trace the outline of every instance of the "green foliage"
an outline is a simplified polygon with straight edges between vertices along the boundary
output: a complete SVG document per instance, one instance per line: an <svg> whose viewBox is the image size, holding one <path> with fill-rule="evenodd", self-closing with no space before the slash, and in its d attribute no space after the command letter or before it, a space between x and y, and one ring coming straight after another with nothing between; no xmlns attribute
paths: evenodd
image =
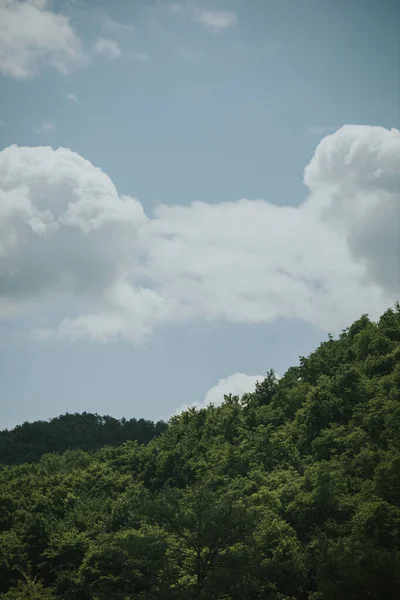
<svg viewBox="0 0 400 600"><path fill-rule="evenodd" d="M27 462L36 462L46 453L61 453L66 451L79 449L87 451L97 450L104 446L116 446L128 441L137 441L142 444L147 443L166 429L166 424L162 421L155 423L142 419L118 420L108 416L101 416L84 412L80 414L66 414L48 421L37 421L33 423L25 423L10 430L0 431L0 463L9 465Z"/></svg>
<svg viewBox="0 0 400 600"><path fill-rule="evenodd" d="M6 593L0 596L2 600L56 600L56 596L50 588L45 588L41 583L37 583L34 581L27 580L27 581L19 581L16 587L12 588Z"/></svg>
<svg viewBox="0 0 400 600"><path fill-rule="evenodd" d="M10 432L0 432L0 448L3 464L0 468L0 599L11 600L174 600L365 600L397 600L400 581L400 310L398 304L374 324L364 315L335 339L331 335L317 350L278 380L272 371L244 398L227 395L221 406L187 410L166 424L119 420L93 415L65 415L48 423L26 424Z"/></svg>

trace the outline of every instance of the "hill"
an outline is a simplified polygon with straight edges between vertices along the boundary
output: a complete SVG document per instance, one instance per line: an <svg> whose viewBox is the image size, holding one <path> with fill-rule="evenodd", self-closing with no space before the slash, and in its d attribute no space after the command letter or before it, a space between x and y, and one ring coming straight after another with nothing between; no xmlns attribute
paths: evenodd
<svg viewBox="0 0 400 600"><path fill-rule="evenodd" d="M116 446L128 441L136 441L141 444L145 444L165 430L167 426L164 422L160 421L156 423L143 419L118 420L109 416L102 416L85 412L83 413L67 414L54 418L49 421L38 421L31 423L26 422L9 431L7 430L0 431L0 463L9 465L35 462L40 459L43 454L55 452L60 453L70 450L78 450L93 451L107 445Z"/></svg>
<svg viewBox="0 0 400 600"><path fill-rule="evenodd" d="M397 600L400 587L400 305L395 305L376 324L363 315L336 339L331 337L278 381L272 371L245 397L226 396L222 406L188 410L172 418L164 432L145 444L129 441L115 447L106 446L90 454L85 448L44 455L36 463L0 467L0 591L3 600L151 600L156 599L297 600Z"/></svg>

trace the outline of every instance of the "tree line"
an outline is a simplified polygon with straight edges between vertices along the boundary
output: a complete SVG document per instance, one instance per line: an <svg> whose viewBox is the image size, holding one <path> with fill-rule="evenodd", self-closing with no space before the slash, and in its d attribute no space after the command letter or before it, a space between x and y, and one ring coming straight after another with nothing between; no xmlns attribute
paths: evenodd
<svg viewBox="0 0 400 600"><path fill-rule="evenodd" d="M109 416L102 416L85 412L83 413L65 414L47 421L26 422L10 430L0 431L0 463L9 465L35 462L39 460L43 454L55 452L60 453L70 450L77 450L94 451L106 446L116 446L128 441L136 441L141 444L146 444L166 429L167 424L162 421L155 423L149 420L141 419L116 419Z"/></svg>

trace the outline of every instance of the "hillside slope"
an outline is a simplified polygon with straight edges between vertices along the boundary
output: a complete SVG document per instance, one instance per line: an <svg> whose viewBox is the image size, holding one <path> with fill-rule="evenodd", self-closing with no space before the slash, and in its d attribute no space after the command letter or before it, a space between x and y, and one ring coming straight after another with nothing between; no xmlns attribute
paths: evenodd
<svg viewBox="0 0 400 600"><path fill-rule="evenodd" d="M374 324L364 315L336 339L330 338L277 381L272 371L244 398L227 396L222 406L187 411L171 419L166 431L145 445L131 442L90 453L80 450L45 455L36 463L0 468L0 591L3 599L78 600L183 599L270 600L396 600L400 590L400 308L398 304Z"/></svg>

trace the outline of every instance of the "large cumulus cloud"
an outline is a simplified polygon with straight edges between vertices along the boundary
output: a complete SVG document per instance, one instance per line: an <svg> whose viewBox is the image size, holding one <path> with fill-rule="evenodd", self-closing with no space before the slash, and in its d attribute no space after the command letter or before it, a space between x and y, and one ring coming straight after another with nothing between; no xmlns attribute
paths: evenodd
<svg viewBox="0 0 400 600"><path fill-rule="evenodd" d="M304 182L311 191L311 196L306 205L310 211L319 215L324 222L346 238L353 258L363 263L371 280L378 282L384 289L394 294L399 294L400 279L400 132L394 128L390 131L383 128L369 126L348 126L341 129L333 135L327 136L319 145L313 159L305 170Z"/></svg>
<svg viewBox="0 0 400 600"><path fill-rule="evenodd" d="M338 329L363 312L378 313L399 297L400 133L377 127L347 126L322 140L305 172L304 182L310 193L303 205L280 207L263 200L240 200L215 204L195 203L185 206L159 206L149 218L135 198L120 196L108 176L78 155L66 149L9 147L0 152L0 315L4 318L26 312L46 323L42 336L88 337L97 340L120 338L138 341L150 333L157 324L195 319L264 323L281 316L299 318L328 330Z"/></svg>
<svg viewBox="0 0 400 600"><path fill-rule="evenodd" d="M147 219L139 202L133 198L119 196L110 178L77 154L63 148L54 151L50 147L24 148L13 146L0 153L0 317L28 311L50 310L55 306L62 306L67 316L59 327L59 334L75 337L83 335L99 339L122 335L129 337L140 337L152 327L165 303L154 291L135 286L130 279L140 255L139 237Z"/></svg>

